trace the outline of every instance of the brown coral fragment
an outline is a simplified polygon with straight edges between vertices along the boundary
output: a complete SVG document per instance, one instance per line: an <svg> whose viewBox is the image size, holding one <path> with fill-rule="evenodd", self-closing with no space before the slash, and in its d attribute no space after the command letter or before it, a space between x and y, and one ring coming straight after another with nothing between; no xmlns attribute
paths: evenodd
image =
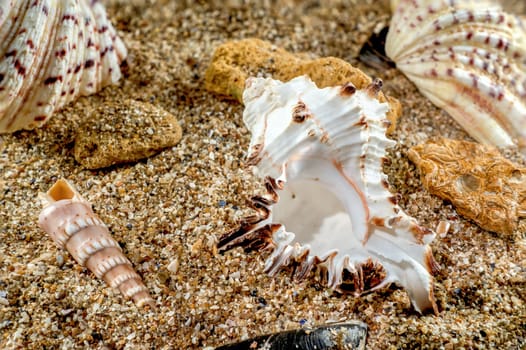
<svg viewBox="0 0 526 350"><path fill-rule="evenodd" d="M420 171L423 184L429 192L451 202L460 214L474 221L481 227L487 230L505 234L512 234L517 228L519 219L526 216L526 168L522 168L505 159L495 147L476 143L442 138L435 141L431 141L411 148L408 154L409 158L416 164Z"/></svg>
<svg viewBox="0 0 526 350"><path fill-rule="evenodd" d="M81 127L75 140L74 153L76 160L87 168L93 169L106 167L116 164L132 162L151 156L165 148L173 146L180 141L182 134L181 128L175 116L151 104L132 100L126 100L122 102L104 103L97 108L93 117L88 119Z"/></svg>
<svg viewBox="0 0 526 350"><path fill-rule="evenodd" d="M300 55L290 53L283 49L279 48L268 42L253 38L236 41L229 41L218 47L214 53L212 61L205 74L205 88L209 91L234 99L241 102L246 80L249 76L269 75L273 78L285 82L298 76L305 75L309 76L319 88L344 85L350 82L358 89L362 89L370 85L372 81L370 77L344 60L333 57L327 57L315 59L304 58ZM380 92L379 97L380 102L388 102L390 107L387 117L391 123L388 133L392 132L396 126L396 122L401 113L401 105L399 101Z"/></svg>

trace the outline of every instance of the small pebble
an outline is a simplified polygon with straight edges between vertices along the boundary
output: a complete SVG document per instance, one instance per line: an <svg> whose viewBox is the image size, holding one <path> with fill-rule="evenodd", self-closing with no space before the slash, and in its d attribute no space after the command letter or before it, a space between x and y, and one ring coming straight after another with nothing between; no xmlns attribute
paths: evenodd
<svg viewBox="0 0 526 350"><path fill-rule="evenodd" d="M165 148L171 147L178 143L182 136L182 131L175 116L155 106L148 103L128 99L123 101L106 102L98 105L94 113L97 118L87 118L84 124L79 128L75 140L74 151L75 159L86 168L93 169L102 168L117 164L134 162L153 155Z"/></svg>
<svg viewBox="0 0 526 350"><path fill-rule="evenodd" d="M176 273L178 271L179 265L179 261L176 257L176 259L172 260L167 267L167 270L173 273Z"/></svg>
<svg viewBox="0 0 526 350"><path fill-rule="evenodd" d="M64 264L65 260L63 254L59 253L57 253L56 258L56 262L58 267L62 267Z"/></svg>

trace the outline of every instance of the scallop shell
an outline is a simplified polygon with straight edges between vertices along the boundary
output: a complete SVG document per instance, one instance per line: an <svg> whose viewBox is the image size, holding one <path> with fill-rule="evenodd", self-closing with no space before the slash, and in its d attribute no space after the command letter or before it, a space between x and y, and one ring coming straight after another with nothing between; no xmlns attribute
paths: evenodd
<svg viewBox="0 0 526 350"><path fill-rule="evenodd" d="M526 153L526 25L519 17L506 13L493 1L448 0L433 1L429 0L401 0L393 16L386 42L386 54L395 61L398 68L436 105L445 110L474 138L483 143L498 146L508 146L516 144Z"/></svg>
<svg viewBox="0 0 526 350"><path fill-rule="evenodd" d="M30 129L44 124L54 112L78 97L93 94L105 86L116 83L121 78L120 64L126 56L126 49L108 19L103 5L99 1L77 0L2 0L0 7L0 133L12 132L21 129Z"/></svg>
<svg viewBox="0 0 526 350"><path fill-rule="evenodd" d="M238 229L223 236L217 246L223 251L240 245L250 249L270 248L273 254L266 260L265 271L273 275L287 265L293 266L295 278L305 279L314 267L318 268L325 283L333 289L358 295L381 288L395 281L406 288L416 310L436 309L433 293L433 280L431 273L437 269L429 244L435 236L434 232L418 225L415 219L405 214L396 203L398 197L389 192L387 178L382 171L387 147L395 143L385 137L388 105L375 99L383 83L377 79L364 90L358 90L351 84L320 89L304 75L285 83L270 79L250 78L244 93L244 121L252 135L247 163L254 165L259 176L265 179L266 195L252 197L251 206L257 213L243 218Z"/></svg>
<svg viewBox="0 0 526 350"><path fill-rule="evenodd" d="M90 204L65 180L61 179L56 182L42 198L45 206L39 217L39 226L50 235L53 240L59 247L67 250L79 264L86 267L113 288L117 288L125 296L132 299L138 307L147 306L154 308L155 304L141 278L134 270L131 263L124 255L117 241L113 239L107 227L96 215L93 211Z"/></svg>

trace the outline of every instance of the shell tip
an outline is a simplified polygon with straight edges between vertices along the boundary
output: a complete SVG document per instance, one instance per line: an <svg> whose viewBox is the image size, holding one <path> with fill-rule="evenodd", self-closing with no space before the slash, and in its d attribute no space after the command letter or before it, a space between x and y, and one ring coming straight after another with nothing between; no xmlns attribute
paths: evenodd
<svg viewBox="0 0 526 350"><path fill-rule="evenodd" d="M76 190L67 180L63 179L58 179L55 183L46 193L39 193L39 197L45 207L54 203L61 200L73 200L82 201L82 197Z"/></svg>

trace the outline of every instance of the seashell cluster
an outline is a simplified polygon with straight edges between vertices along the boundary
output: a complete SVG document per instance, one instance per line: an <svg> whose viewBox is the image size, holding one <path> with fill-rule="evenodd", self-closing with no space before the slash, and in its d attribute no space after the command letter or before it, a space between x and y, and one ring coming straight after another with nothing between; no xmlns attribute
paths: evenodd
<svg viewBox="0 0 526 350"><path fill-rule="evenodd" d="M17 130L34 128L43 124L49 119L52 113L78 97L93 94L105 86L116 83L121 77L120 64L126 56L126 49L108 19L104 7L99 1L85 0L2 0L0 4L0 133L12 132Z"/></svg>
<svg viewBox="0 0 526 350"><path fill-rule="evenodd" d="M65 180L61 179L56 182L42 198L44 207L39 216L39 224L42 229L49 234L57 246L68 251L78 263L87 268L113 288L117 288L124 296L132 299L138 307L147 306L154 308L155 304L141 278L134 270L131 263L123 254L118 242L114 240L105 224L95 215L90 204Z"/></svg>
<svg viewBox="0 0 526 350"><path fill-rule="evenodd" d="M526 168L517 166L503 157L497 149L493 147L472 142L441 138L411 148L408 154L409 158L416 164L421 174L422 181L427 191L451 202L460 214L472 220L484 229L504 234L512 234L518 227L519 218L526 218Z"/></svg>
<svg viewBox="0 0 526 350"><path fill-rule="evenodd" d="M400 0L392 19L386 42L386 53L395 62L397 66L418 88L427 97L437 106L444 109L474 138L480 142L497 146L506 146L517 145L526 153L526 25L520 17L503 12L498 4L492 1L452 0Z"/></svg>
<svg viewBox="0 0 526 350"><path fill-rule="evenodd" d="M251 205L256 214L242 218L239 228L224 235L218 244L220 251L243 245L247 249L271 248L272 254L266 261L265 270L272 276L286 266L291 266L297 279L305 279L315 267L328 287L338 291L357 295L376 290L396 281L406 288L416 310L422 312L429 309L438 311L434 300L432 273L438 268L429 245L435 235L433 231L420 226L397 205L398 196L389 192L387 178L382 171L387 147L395 142L386 138L388 104L376 100L383 82L375 79L366 89L358 90L351 84L320 89L306 77L302 76L285 83L271 79L249 78L244 94L244 122L252 134L247 161L265 181L266 194L251 198Z"/></svg>

